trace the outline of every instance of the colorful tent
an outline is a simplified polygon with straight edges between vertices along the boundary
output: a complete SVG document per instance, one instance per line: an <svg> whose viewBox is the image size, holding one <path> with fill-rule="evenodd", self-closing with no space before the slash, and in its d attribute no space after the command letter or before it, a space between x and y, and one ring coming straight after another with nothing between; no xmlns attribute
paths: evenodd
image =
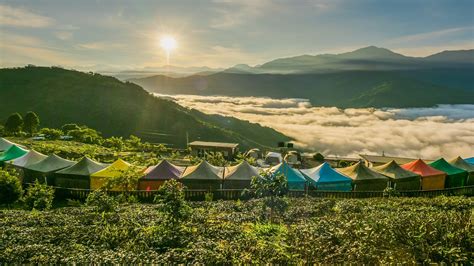
<svg viewBox="0 0 474 266"><path fill-rule="evenodd" d="M387 163L386 164L371 168L373 170L390 178L392 183L392 187L399 191L414 190L421 190L421 176L413 172L406 170L401 167L393 160Z"/></svg>
<svg viewBox="0 0 474 266"><path fill-rule="evenodd" d="M351 166L344 168L337 169L340 173L345 175L351 178L353 182L354 191L383 191L389 184L390 179L386 176L376 172L365 166L361 161Z"/></svg>
<svg viewBox="0 0 474 266"><path fill-rule="evenodd" d="M9 140L2 138L0 138L0 152L2 152L7 150L12 146L16 144L14 143L9 141Z"/></svg>
<svg viewBox="0 0 474 266"><path fill-rule="evenodd" d="M412 162L405 164L401 165L401 167L409 171L419 174L421 177L421 186L422 190L433 190L444 189L446 173L438 170L428 165L423 161L423 160L419 159Z"/></svg>
<svg viewBox="0 0 474 266"><path fill-rule="evenodd" d="M33 164L35 164L47 158L47 156L36 151L32 150L29 151L29 152L24 155L9 162L12 165L20 168L23 167L27 167Z"/></svg>
<svg viewBox="0 0 474 266"><path fill-rule="evenodd" d="M87 157L83 157L80 161L73 165L67 168L61 170L55 173L55 185L59 187L89 189L90 187L90 178L91 174L95 173L107 167L107 165L92 160Z"/></svg>
<svg viewBox="0 0 474 266"><path fill-rule="evenodd" d="M290 165L285 162L283 162L279 164L270 169L270 172L275 175L282 174L287 178L288 184L288 188L291 190L304 190L307 182L304 176L298 171L289 166Z"/></svg>
<svg viewBox="0 0 474 266"><path fill-rule="evenodd" d="M438 170L442 171L446 173L445 188L449 188L465 186L464 185L468 176L468 172L462 169L456 167L448 163L444 158L441 158L429 164L432 167Z"/></svg>
<svg viewBox="0 0 474 266"><path fill-rule="evenodd" d="M465 184L466 186L470 186L474 185L474 165L468 163L460 157L458 157L454 159L449 161L450 164L456 167L464 170L468 172L468 177Z"/></svg>
<svg viewBox="0 0 474 266"><path fill-rule="evenodd" d="M146 169L144 178L143 176L139 181L138 188L140 190L156 190L167 180L173 179L177 179L181 176L185 169L185 167L180 167L175 165L171 163L166 160L164 160L155 166L152 166Z"/></svg>
<svg viewBox="0 0 474 266"><path fill-rule="evenodd" d="M251 187L251 182L253 177L259 177L260 175L258 168L251 165L245 160L237 165L226 168L223 185L223 189L243 189Z"/></svg>
<svg viewBox="0 0 474 266"><path fill-rule="evenodd" d="M46 184L50 185L54 185L54 178L53 173L57 171L66 168L76 163L70 160L64 159L54 154L42 160L25 168L26 170L24 180L25 183L31 183L37 180L41 182L46 181Z"/></svg>
<svg viewBox="0 0 474 266"><path fill-rule="evenodd" d="M318 190L335 191L352 191L352 179L348 177L343 175L336 171L326 162L325 162L319 166L309 169L300 169L301 173L306 177L310 184Z"/></svg>
<svg viewBox="0 0 474 266"><path fill-rule="evenodd" d="M26 150L16 145L13 145L5 151L3 153L0 157L0 162L6 162L11 161L24 155L28 153L28 150Z"/></svg>
<svg viewBox="0 0 474 266"><path fill-rule="evenodd" d="M195 166L191 166L186 168L180 179L181 182L189 189L219 189L222 187L222 183L224 171L224 168L214 166L210 164L206 161L202 161L202 162Z"/></svg>
<svg viewBox="0 0 474 266"><path fill-rule="evenodd" d="M473 165L474 165L474 157L472 157L464 159L465 161Z"/></svg>
<svg viewBox="0 0 474 266"><path fill-rule="evenodd" d="M90 175L90 189L94 190L102 188L106 183L107 180L113 178L118 177L121 175L131 167L131 164L130 164L126 162L121 159L118 159L110 165L103 169Z"/></svg>

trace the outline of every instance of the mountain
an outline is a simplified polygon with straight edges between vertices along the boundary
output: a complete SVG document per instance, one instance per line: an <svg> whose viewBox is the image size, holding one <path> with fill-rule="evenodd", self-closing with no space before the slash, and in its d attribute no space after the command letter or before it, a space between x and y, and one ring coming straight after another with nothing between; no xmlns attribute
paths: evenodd
<svg viewBox="0 0 474 266"><path fill-rule="evenodd" d="M168 65L169 66L153 67L146 67L139 69L124 70L110 69L103 67L102 70L97 70L96 72L106 75L115 77L121 80L126 80L146 77L154 75L164 75L172 77L184 77L197 74L202 75L206 75L215 73L225 70L220 68L210 68L205 66L201 67L183 67Z"/></svg>
<svg viewBox="0 0 474 266"><path fill-rule="evenodd" d="M74 71L53 67L26 67L13 69L0 69L0 112L5 120L12 112L26 113L28 111L36 111L41 118L42 126L51 127L59 127L67 123L74 123L83 124L101 131L105 136L127 136L131 134L137 135L148 141L164 143L177 147L186 147L186 133L189 133L189 140L199 140L233 142L240 143L242 148L274 146L280 141L288 141L289 138L272 129L233 118L205 114L182 107L171 101L154 97L139 86L128 82L121 82L115 78L97 74Z"/></svg>
<svg viewBox="0 0 474 266"><path fill-rule="evenodd" d="M446 62L466 64L474 64L474 49L470 50L450 51L445 51L425 57L425 60L433 62Z"/></svg>

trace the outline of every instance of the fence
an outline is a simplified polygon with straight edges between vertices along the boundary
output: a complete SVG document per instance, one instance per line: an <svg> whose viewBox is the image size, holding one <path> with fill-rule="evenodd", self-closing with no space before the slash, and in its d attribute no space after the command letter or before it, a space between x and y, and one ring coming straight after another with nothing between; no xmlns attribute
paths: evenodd
<svg viewBox="0 0 474 266"><path fill-rule="evenodd" d="M359 191L346 192L332 191L315 191L293 190L289 192L289 197L302 197L306 196L328 198L362 198L383 197L383 191L369 191L365 192ZM237 189L221 189L212 191L206 190L185 190L185 197L187 200L198 201L204 200L207 193L212 193L213 199L221 199L228 200L245 199L250 196L241 193L245 190ZM474 186L468 186L466 187L452 188L440 190L420 191L401 191L395 192L402 197L432 197L444 195L447 196L474 196ZM56 197L64 199L68 198L82 200L86 199L91 190L87 189L79 189L55 187ZM126 192L129 195L134 196L141 201L146 202L152 202L157 191L150 191L137 190ZM109 195L115 196L126 193L122 191L107 191Z"/></svg>

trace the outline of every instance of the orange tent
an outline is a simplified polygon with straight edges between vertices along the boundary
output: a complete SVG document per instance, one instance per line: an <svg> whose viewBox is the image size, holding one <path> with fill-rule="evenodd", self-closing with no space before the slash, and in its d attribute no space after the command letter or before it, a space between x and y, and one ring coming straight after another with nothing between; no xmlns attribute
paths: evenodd
<svg viewBox="0 0 474 266"><path fill-rule="evenodd" d="M428 165L423 161L423 160L419 159L412 162L400 166L401 167L412 172L419 174L421 177L421 183L422 190L431 190L444 189L445 185L446 173L438 170Z"/></svg>

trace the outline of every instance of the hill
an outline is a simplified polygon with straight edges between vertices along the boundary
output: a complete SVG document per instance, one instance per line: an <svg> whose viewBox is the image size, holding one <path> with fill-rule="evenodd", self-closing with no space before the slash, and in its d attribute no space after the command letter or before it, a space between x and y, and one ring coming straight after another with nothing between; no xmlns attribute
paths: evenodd
<svg viewBox="0 0 474 266"><path fill-rule="evenodd" d="M122 82L114 78L97 74L74 71L53 67L25 67L27 68L0 69L0 112L5 119L12 112L24 113L31 110L38 113L42 121L42 126L51 127L59 127L66 123L73 123L84 124L100 131L107 136L127 136L131 134L137 135L148 141L166 143L176 147L186 147L186 132L191 140L206 140L232 142L240 143L243 148L270 146L275 146L278 141L285 141L289 138L272 129L229 117L209 116L194 110L184 108L169 100L156 98L137 85L127 82Z"/></svg>

